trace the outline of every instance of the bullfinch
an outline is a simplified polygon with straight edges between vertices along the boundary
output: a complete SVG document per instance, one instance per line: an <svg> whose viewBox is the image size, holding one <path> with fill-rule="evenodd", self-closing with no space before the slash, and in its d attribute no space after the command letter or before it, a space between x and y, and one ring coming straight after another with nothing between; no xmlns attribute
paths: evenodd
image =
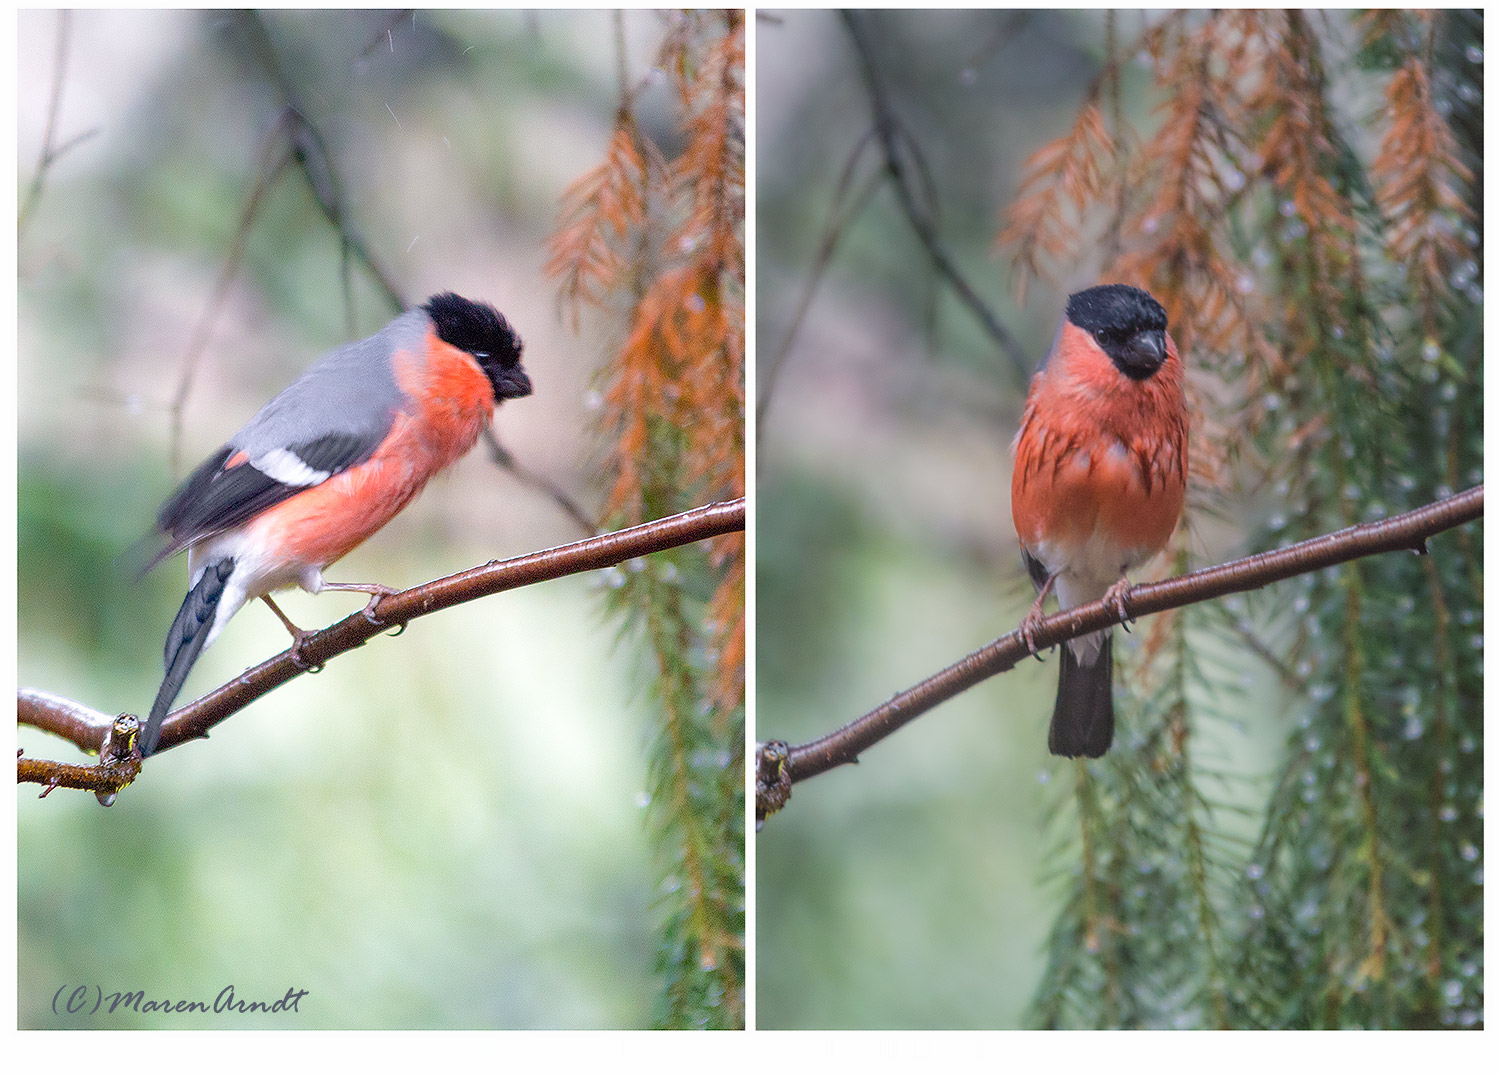
<svg viewBox="0 0 1500 1074"><path fill-rule="evenodd" d="M269 593L296 585L311 593L333 589L389 594L385 586L325 581L321 572L376 532L415 497L432 476L470 451L500 402L529 395L533 387L521 364L522 340L493 306L444 292L396 318L375 336L334 349L272 400L183 482L158 513L158 530L167 542L150 565L187 548L191 585L164 644L165 676L138 742L143 756L151 756L159 743L163 720L199 655L247 601L262 597L299 643L304 635L278 610Z"/></svg>
<svg viewBox="0 0 1500 1074"><path fill-rule="evenodd" d="M1124 621L1125 572L1143 565L1165 547L1181 515L1186 485L1188 422L1181 362L1162 305L1142 289L1113 283L1072 294L1052 350L1033 377L1013 449L1012 512L1025 563L1039 595L1020 628L1030 647L1047 592L1054 591L1062 611L1105 598ZM1050 753L1064 757L1101 757L1113 739L1111 630L1076 637L1062 646L1058 691L1048 739Z"/></svg>

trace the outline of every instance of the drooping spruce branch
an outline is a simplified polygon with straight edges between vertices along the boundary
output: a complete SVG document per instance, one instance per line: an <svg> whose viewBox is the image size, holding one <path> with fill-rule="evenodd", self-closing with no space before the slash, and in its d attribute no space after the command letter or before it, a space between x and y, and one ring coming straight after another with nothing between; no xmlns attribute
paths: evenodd
<svg viewBox="0 0 1500 1074"><path fill-rule="evenodd" d="M1154 83L1149 125L1133 126L1106 64L1066 132L1030 158L1002 240L1017 251L1016 278L1066 279L1084 266L1149 287L1168 308L1174 335L1197 373L1190 391L1194 445L1187 525L1251 493L1288 505L1246 531L1247 548L1309 538L1482 482L1482 202L1474 185L1482 164L1482 12L1380 11L1345 20L1310 18L1301 11L1221 11L1149 17L1142 36L1105 49L1106 56L1149 57ZM1143 699L1138 739L1150 778L1127 756L1088 769L1088 803L1080 767L1075 809L1085 829L1050 860L1079 858L1068 885L1074 895L1119 882L1106 928L1077 940L1097 922L1062 902L1035 1011L1039 1025L1422 1026L1482 1023L1482 976L1472 955L1482 937L1481 856L1482 529L1458 529L1447 554L1414 566L1408 557L1379 557L1284 584L1266 622L1226 604L1210 617L1278 674L1291 720L1260 839L1248 855L1223 818L1199 829L1221 845L1216 859L1193 851L1198 800L1217 810L1256 794L1255 777L1239 766L1204 777L1197 732L1237 719L1231 673L1245 668L1216 644L1197 658L1168 638L1193 633L1191 614L1159 619L1141 652L1150 683L1216 678L1178 711ZM1351 75L1384 91L1368 101L1346 94ZM1297 608L1287 637L1274 637L1286 606ZM1207 926L1172 933L1198 907ZM1363 126L1379 135L1379 147L1347 137Z"/></svg>
<svg viewBox="0 0 1500 1074"><path fill-rule="evenodd" d="M601 516L614 526L669 512L698 499L743 497L745 491L744 18L739 11L664 15L665 34L651 67L667 74L676 99L682 149L670 157L636 116L635 66L629 61L623 16L615 16L619 94L615 129L602 161L568 188L546 271L558 281L561 307L576 323L583 306L597 307L613 317L618 343L598 374L600 404L594 425L609 493ZM639 642L655 706L645 813L662 880L657 968L663 985L654 1022L661 1028L742 1028L744 1021L744 761L745 545L737 533L653 563L604 595L623 636Z"/></svg>
<svg viewBox="0 0 1500 1074"><path fill-rule="evenodd" d="M1356 525L1316 538L1131 589L1124 602L1132 619L1241 592L1379 553L1401 550L1425 551L1428 538L1483 516L1483 484L1455 495L1388 519ZM761 819L777 811L789 797L791 785L856 760L863 751L936 706L993 675L1009 670L1030 654L1018 631L1014 630L826 736L794 748L780 742L762 743L757 752L757 816ZM1114 624L1117 620L1101 600L1046 617L1034 635L1039 650Z"/></svg>
<svg viewBox="0 0 1500 1074"><path fill-rule="evenodd" d="M641 556L743 530L746 510L744 498L709 505L597 537L503 561L497 561L381 598L369 607L307 637L295 658L290 649L247 671L221 687L169 714L163 726L160 752L207 735L208 731L273 689L361 645L390 628L485 596L573 574L613 566ZM111 764L117 736L137 730L124 718L117 718L38 690L18 690L18 722L64 737L83 751L105 755L100 767ZM115 782L58 762L23 759L18 780L99 791L123 788L138 774L139 764L113 767Z"/></svg>

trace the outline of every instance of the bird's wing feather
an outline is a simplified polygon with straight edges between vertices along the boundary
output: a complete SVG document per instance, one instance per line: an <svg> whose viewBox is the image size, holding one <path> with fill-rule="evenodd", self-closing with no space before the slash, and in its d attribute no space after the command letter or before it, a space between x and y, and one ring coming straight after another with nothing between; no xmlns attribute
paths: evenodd
<svg viewBox="0 0 1500 1074"><path fill-rule="evenodd" d="M388 413L383 426L372 426L365 433L338 432L270 451L256 457L227 444L194 472L160 510L158 526L170 541L157 556L154 563L212 534L246 522L266 510L370 458L389 430L393 414Z"/></svg>
<svg viewBox="0 0 1500 1074"><path fill-rule="evenodd" d="M231 440L190 475L158 513L158 527L169 539L151 565L210 535L248 521L269 508L370 458L390 431L396 412L408 403L396 382L392 359L397 351L419 351L428 321L419 310L398 318L376 335L334 350L263 407Z"/></svg>

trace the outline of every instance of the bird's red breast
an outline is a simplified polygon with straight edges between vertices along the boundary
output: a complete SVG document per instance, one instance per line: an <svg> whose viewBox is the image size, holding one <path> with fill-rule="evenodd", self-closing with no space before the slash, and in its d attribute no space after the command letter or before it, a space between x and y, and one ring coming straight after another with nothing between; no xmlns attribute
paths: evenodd
<svg viewBox="0 0 1500 1074"><path fill-rule="evenodd" d="M1136 380L1118 369L1091 334L1065 319L1052 353L1033 378L1016 442L1012 489L1012 514L1021 543L1029 550L1113 546L1122 551L1120 567L1138 565L1165 547L1181 514L1185 491L1187 422L1182 364L1170 335L1165 337L1166 359L1152 375ZM1036 556L1054 573L1067 569L1055 553Z"/></svg>
<svg viewBox="0 0 1500 1074"><path fill-rule="evenodd" d="M469 354L445 342L429 329L423 341L423 354L397 350L393 357L396 381L408 400L404 408L396 414L388 435L370 458L275 506L248 524L286 559L327 566L347 554L381 528L414 497L434 474L468 453L493 415L495 401L492 383Z"/></svg>

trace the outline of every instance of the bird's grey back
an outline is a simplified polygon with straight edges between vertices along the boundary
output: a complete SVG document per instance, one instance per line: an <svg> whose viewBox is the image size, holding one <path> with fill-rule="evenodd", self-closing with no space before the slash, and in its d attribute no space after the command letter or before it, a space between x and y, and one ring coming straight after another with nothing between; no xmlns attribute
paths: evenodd
<svg viewBox="0 0 1500 1074"><path fill-rule="evenodd" d="M398 349L419 353L431 321L420 309L402 314L372 337L343 345L323 357L258 412L228 443L255 459L266 452L335 435L379 439L388 431L393 413L405 403L405 395L397 385L392 357Z"/></svg>

